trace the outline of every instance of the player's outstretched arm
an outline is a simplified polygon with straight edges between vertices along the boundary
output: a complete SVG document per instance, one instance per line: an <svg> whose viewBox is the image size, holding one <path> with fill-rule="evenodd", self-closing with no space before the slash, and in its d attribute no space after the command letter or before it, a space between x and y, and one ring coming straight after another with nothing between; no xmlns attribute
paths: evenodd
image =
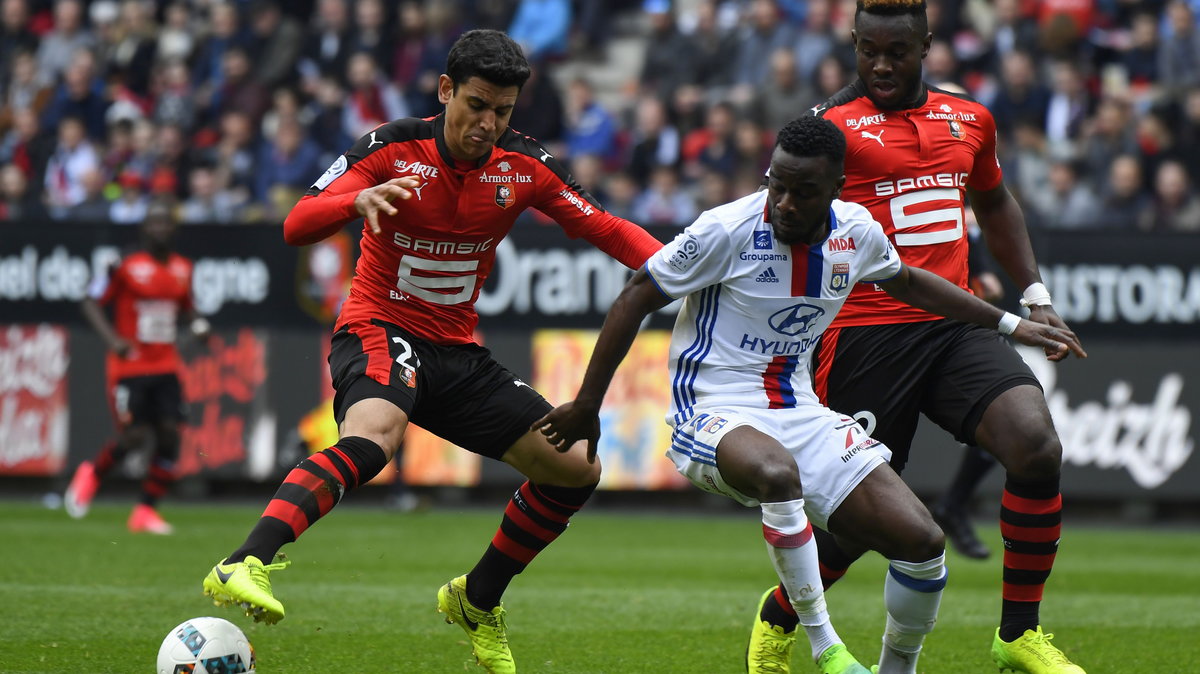
<svg viewBox="0 0 1200 674"><path fill-rule="evenodd" d="M398 199L409 199L412 194L411 190L421 184L416 176L407 176L391 179L379 185L364 184L364 176L345 174L336 184L318 194L310 194L301 198L289 213L284 222L283 232L286 243L295 246L309 245L328 238L356 217L364 217L369 231L377 235L382 231L378 221L380 212L393 216L398 210L391 204ZM348 192L333 192L334 188L349 188Z"/></svg>
<svg viewBox="0 0 1200 674"><path fill-rule="evenodd" d="M530 430L540 430L560 453L567 451L576 441L587 439L587 460L594 462L600 433L598 415L602 401L616 369L627 353L645 316L671 302L655 285L643 267L635 273L614 302L607 315L575 400L559 406L533 424Z"/></svg>
<svg viewBox="0 0 1200 674"><path fill-rule="evenodd" d="M1001 331L1023 344L1044 349L1050 359L1059 360L1070 352L1081 358L1087 357L1075 334L1069 330L1020 318L1004 311L966 292L937 275L918 268L905 265L897 276L877 284L892 297L924 310L954 319Z"/></svg>

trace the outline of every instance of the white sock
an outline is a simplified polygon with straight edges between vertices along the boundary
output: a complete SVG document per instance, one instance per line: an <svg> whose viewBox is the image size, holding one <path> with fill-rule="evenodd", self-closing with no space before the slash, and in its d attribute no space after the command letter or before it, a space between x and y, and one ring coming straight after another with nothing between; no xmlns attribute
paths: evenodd
<svg viewBox="0 0 1200 674"><path fill-rule="evenodd" d="M787 592L791 603L809 639L814 661L828 648L842 642L831 624L823 594L816 543L812 536L812 528L803 509L803 498L791 501L761 504L764 536L773 565Z"/></svg>
<svg viewBox="0 0 1200 674"><path fill-rule="evenodd" d="M884 597L888 615L879 664L879 674L914 674L925 635L933 630L947 575L944 553L935 558L924 562L891 561L885 582Z"/></svg>

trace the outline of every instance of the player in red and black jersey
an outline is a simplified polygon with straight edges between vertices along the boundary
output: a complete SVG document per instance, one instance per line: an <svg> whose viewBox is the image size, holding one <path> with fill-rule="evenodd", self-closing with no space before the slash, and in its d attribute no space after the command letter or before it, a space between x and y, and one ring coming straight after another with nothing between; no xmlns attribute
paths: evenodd
<svg viewBox="0 0 1200 674"><path fill-rule="evenodd" d="M1005 546L1001 620L992 642L992 657L1003 670L1039 674L1079 674L1083 671L1051 644L1039 625L1039 603L1057 551L1061 518L1061 446L1037 380L1015 351L992 332L938 317L900 303L872 285L856 288L814 354L815 388L823 404L854 416L893 451L892 467L901 472L921 413L966 443L976 443L995 456L1007 471L1001 511L1001 530ZM995 152L995 124L988 110L969 98L933 88L921 81L922 61L931 45L924 0L858 0L853 33L859 79L811 112L834 122L847 135L846 179L841 199L864 204L885 229L905 263L934 272L968 289L967 241L963 208L968 197L992 253L1023 293L1032 320L1065 329L1041 281L1020 208L1005 186ZM778 591L761 606L751 642L776 639L782 648L790 648L797 621L783 592ZM818 532L823 581L828 585L843 574L862 551L844 549L826 532ZM879 670L884 673L913 671L913 644L893 643L887 630ZM1046 352L1050 360L1061 360L1067 351ZM904 615L889 615L889 623L904 623ZM751 657L750 671L763 671Z"/></svg>
<svg viewBox="0 0 1200 674"><path fill-rule="evenodd" d="M196 337L205 338L211 332L207 321L197 315L191 297L192 261L174 252L171 245L177 227L167 204L152 205L141 227L142 248L124 257L108 276L94 279L82 304L83 314L107 344L107 392L118 435L104 446L94 459L79 464L63 500L68 513L78 519L85 515L104 476L130 451L149 444L154 448L142 489L142 495L127 521L130 531L169 534L172 527L157 513L156 504L174 480L173 469L178 458L180 443L179 425L185 418L179 375L181 363L175 342L178 322L187 321ZM105 312L105 307L112 310L111 322Z"/></svg>
<svg viewBox="0 0 1200 674"><path fill-rule="evenodd" d="M500 599L511 579L566 528L571 515L583 506L598 482L600 466L588 460L583 446L560 452L530 426L553 407L473 340L476 298L494 262L495 250L523 210L534 207L555 219L571 237L582 237L631 268L638 268L661 244L636 225L607 213L536 140L509 129L509 120L530 68L516 43L498 31L476 30L463 34L451 49L438 89L445 112L430 119L399 119L370 131L332 165L293 209L284 223L284 238L295 246L319 241L361 215L366 223L355 278L336 325L329 359L341 438L333 446L306 459L289 474L242 546L216 566L204 582L205 592L222 604L241 604L258 619L274 622L283 617L283 606L272 596L267 572L282 566L269 563L277 551L330 511L345 491L373 478L396 452L410 421L480 455L509 463L528 478L508 503L500 526L476 567L439 590L439 609L469 634L477 660L492 672L516 671L507 642Z"/></svg>

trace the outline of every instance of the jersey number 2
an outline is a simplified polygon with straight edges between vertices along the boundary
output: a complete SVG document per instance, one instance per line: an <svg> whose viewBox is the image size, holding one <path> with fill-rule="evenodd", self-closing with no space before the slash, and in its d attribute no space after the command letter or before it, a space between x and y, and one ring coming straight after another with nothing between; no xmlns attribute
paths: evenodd
<svg viewBox="0 0 1200 674"><path fill-rule="evenodd" d="M469 301L473 296L477 281L477 277L474 273L451 276L413 276L413 270L440 272L474 272L478 266L478 260L461 260L457 261L429 260L410 255L404 255L399 262L397 285L399 290L432 303L447 305ZM453 289L460 288L457 292L449 293L437 292L433 289Z"/></svg>
<svg viewBox="0 0 1200 674"><path fill-rule="evenodd" d="M895 244L901 246L929 245L957 241L963 237L963 215L960 190L952 188L937 188L911 192L895 197L889 201L892 221L896 231L894 239ZM959 203L954 207L908 213L910 207L928 203L935 201L954 201ZM930 224L946 224L943 228L918 232L904 232L908 229Z"/></svg>

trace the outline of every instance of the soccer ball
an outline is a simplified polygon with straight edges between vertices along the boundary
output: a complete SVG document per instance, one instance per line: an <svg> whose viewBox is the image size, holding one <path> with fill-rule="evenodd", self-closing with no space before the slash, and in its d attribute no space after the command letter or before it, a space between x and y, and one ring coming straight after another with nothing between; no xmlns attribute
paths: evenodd
<svg viewBox="0 0 1200 674"><path fill-rule="evenodd" d="M188 620L173 628L163 641L158 653L156 670L158 674L254 674L256 662L253 647L242 631L234 624L223 619L211 617L199 617Z"/></svg>

